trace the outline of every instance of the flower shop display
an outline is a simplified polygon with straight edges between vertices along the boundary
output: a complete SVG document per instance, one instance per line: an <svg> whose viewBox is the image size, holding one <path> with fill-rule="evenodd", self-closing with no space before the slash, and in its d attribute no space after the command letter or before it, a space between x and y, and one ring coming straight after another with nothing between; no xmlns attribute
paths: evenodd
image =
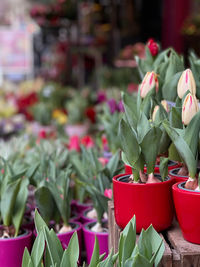
<svg viewBox="0 0 200 267"><path fill-rule="evenodd" d="M116 264L120 267L126 266L128 264L135 267L142 263L149 266L158 266L164 252L164 244L162 239L151 225L147 230L143 230L136 244L136 220L134 216L131 220L121 234L119 242L119 251L114 256L112 250L107 258L103 260L104 254L100 254L98 238L95 238L95 243L91 260L89 267L96 267L100 266L105 267L107 266L112 267ZM22 267L26 267L28 263L35 267L45 263L44 266L49 267L53 265L65 266L67 265L75 267L76 266L81 266L79 261L78 263L79 250L77 234L75 232L70 240L68 248L63 250L61 245L53 230L49 230L44 221L37 211L35 213L35 221L37 232L37 237L34 243L33 248L30 254L26 248L23 257ZM86 266L84 262L82 266Z"/></svg>

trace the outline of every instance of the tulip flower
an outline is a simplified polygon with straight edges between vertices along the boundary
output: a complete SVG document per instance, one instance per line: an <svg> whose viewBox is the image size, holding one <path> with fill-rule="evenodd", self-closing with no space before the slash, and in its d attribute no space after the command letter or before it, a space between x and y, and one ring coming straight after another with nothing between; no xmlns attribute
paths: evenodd
<svg viewBox="0 0 200 267"><path fill-rule="evenodd" d="M145 97L148 93L150 91L155 87L156 89L156 93L158 90L158 82L157 75L156 73L152 71L153 72L147 72L140 86L140 93L142 98L146 98Z"/></svg>
<svg viewBox="0 0 200 267"><path fill-rule="evenodd" d="M149 39L147 43L147 48L148 46L150 53L153 55L151 56L156 56L158 54L159 50L159 46L158 45L154 40L155 39L150 38L152 39Z"/></svg>
<svg viewBox="0 0 200 267"><path fill-rule="evenodd" d="M196 84L191 70L190 69L186 69L182 74L178 82L177 88L177 92L180 99L182 99L184 95L188 90L194 95L196 94Z"/></svg>
<svg viewBox="0 0 200 267"><path fill-rule="evenodd" d="M188 93L188 94L185 99L183 103L182 110L182 121L184 125L188 125L191 120L196 113L198 112L199 108L198 102L196 96L191 94L192 93Z"/></svg>
<svg viewBox="0 0 200 267"><path fill-rule="evenodd" d="M159 109L159 105L156 105L154 108L152 115L152 121L155 121L156 114ZM167 112L169 112L169 108L168 104L166 100L162 100L161 103L164 108L166 111Z"/></svg>

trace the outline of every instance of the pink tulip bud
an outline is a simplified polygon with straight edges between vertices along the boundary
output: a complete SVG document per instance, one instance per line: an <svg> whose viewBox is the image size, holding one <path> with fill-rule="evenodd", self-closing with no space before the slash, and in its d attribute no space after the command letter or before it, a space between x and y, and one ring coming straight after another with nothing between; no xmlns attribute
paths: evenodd
<svg viewBox="0 0 200 267"><path fill-rule="evenodd" d="M156 90L157 93L158 89L158 83L157 74L152 71L153 72L147 72L140 86L140 94L142 98L146 98L145 97L151 89L152 90L155 86Z"/></svg>
<svg viewBox="0 0 200 267"><path fill-rule="evenodd" d="M198 102L196 96L191 94L192 93L188 93L188 94L185 98L184 103L183 101L182 112L182 121L184 125L188 125L193 117L198 111L199 109Z"/></svg>
<svg viewBox="0 0 200 267"><path fill-rule="evenodd" d="M184 95L188 90L194 95L196 94L196 84L191 70L190 69L186 69L182 74L178 82L177 88L177 92L180 99L182 99Z"/></svg>
<svg viewBox="0 0 200 267"><path fill-rule="evenodd" d="M104 193L104 197L105 196L110 199L112 199L112 189L105 189Z"/></svg>
<svg viewBox="0 0 200 267"><path fill-rule="evenodd" d="M156 105L154 108L152 116L152 121L155 121L156 114L159 109L159 105ZM164 108L166 111L167 112L169 112L169 108L168 104L166 100L162 100L161 103Z"/></svg>

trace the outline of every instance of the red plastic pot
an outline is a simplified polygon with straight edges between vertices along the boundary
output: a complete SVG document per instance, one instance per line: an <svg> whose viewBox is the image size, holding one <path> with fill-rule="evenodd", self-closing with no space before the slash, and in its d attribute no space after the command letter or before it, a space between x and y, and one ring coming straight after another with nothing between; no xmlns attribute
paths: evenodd
<svg viewBox="0 0 200 267"><path fill-rule="evenodd" d="M187 180L188 178L188 176L179 175L177 174L180 169L180 167L178 168L176 168L169 171L169 176L175 180L175 183L179 182L183 182Z"/></svg>
<svg viewBox="0 0 200 267"><path fill-rule="evenodd" d="M136 229L137 233L141 232L142 228L146 229L152 224L155 229L159 232L164 230L171 226L174 214L174 210L172 198L172 186L174 182L173 179L169 179L163 182L150 184L141 184L127 183L129 175L125 174L121 174L113 177L113 186L114 208L116 222L120 228L124 228L134 215L136 215L137 228Z"/></svg>
<svg viewBox="0 0 200 267"><path fill-rule="evenodd" d="M84 240L86 252L87 262L88 266L90 263L94 247L95 241L95 237L96 235L99 243L99 250L100 254L106 253L105 257L109 256L108 255L108 236L109 236L108 232L95 232L90 230L90 228L97 222L91 222L84 224L83 229Z"/></svg>
<svg viewBox="0 0 200 267"><path fill-rule="evenodd" d="M176 213L177 218L184 238L188 241L193 243L200 244L200 220L199 211L198 209L200 205L200 192L196 192L192 190L185 189L184 186L185 182L180 182L175 184L174 184L172 188L173 190L173 196Z"/></svg>
<svg viewBox="0 0 200 267"><path fill-rule="evenodd" d="M172 170L176 168L180 167L179 163L177 163L173 161L169 161L168 166L168 171ZM129 165L125 165L125 173L128 174L132 174L132 169ZM159 165L156 165L154 171L154 173L160 173L159 169ZM144 166L144 172L146 172L146 166Z"/></svg>
<svg viewBox="0 0 200 267"><path fill-rule="evenodd" d="M5 267L17 267L21 266L22 262L23 255L25 247L27 247L29 251L30 251L32 244L32 233L31 231L27 231L26 233L15 238L1 239L0 240L0 266Z"/></svg>

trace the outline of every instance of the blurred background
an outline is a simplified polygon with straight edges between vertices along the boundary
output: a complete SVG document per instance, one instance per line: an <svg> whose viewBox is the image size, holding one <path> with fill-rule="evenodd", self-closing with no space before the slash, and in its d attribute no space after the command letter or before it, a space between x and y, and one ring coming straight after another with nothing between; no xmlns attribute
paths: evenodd
<svg viewBox="0 0 200 267"><path fill-rule="evenodd" d="M134 55L142 57L144 53L144 45L149 38L153 38L164 49L171 46L179 53L186 55L191 47L199 56L200 44L199 40L200 34L200 0L156 0L152 1L138 0L98 0L94 1L62 0L1 0L0 13L0 84L4 79L16 82L40 76L47 80L51 80L80 88L86 84L90 84L94 88L101 86L105 79L105 73L117 69L124 69L122 80L126 78L131 68L135 67Z"/></svg>

